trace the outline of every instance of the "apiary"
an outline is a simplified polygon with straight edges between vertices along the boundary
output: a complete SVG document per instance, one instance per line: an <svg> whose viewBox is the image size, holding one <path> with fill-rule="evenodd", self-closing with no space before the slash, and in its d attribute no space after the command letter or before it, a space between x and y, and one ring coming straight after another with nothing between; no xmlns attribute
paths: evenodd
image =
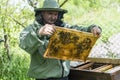
<svg viewBox="0 0 120 80"><path fill-rule="evenodd" d="M89 54L91 50L98 38L98 37L93 36L93 34L92 33L84 32L76 30L66 28L58 27L57 26L56 31L51 37L47 48L44 55L45 58L53 58L65 60L72 60L81 61L85 61Z"/></svg>
<svg viewBox="0 0 120 80"><path fill-rule="evenodd" d="M75 67L71 67L69 78L71 78L68 80L120 80L120 59L113 59L97 58L88 58L88 61L85 62Z"/></svg>

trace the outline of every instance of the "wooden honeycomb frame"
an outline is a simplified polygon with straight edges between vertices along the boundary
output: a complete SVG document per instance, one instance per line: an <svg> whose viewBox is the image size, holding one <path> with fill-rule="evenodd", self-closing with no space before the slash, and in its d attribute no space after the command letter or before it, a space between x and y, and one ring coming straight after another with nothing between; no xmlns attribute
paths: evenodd
<svg viewBox="0 0 120 80"><path fill-rule="evenodd" d="M96 41L97 41L98 37L94 37L92 33L84 32L76 30L65 28L58 27L57 26L56 31L51 37L46 51L45 52L44 57L48 58L52 58L66 60L84 61L85 61L89 54Z"/></svg>

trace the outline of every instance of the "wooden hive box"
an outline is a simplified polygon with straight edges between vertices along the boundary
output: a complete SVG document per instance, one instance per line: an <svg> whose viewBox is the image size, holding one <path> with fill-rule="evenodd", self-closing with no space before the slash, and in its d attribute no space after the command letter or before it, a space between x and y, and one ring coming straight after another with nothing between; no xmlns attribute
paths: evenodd
<svg viewBox="0 0 120 80"><path fill-rule="evenodd" d="M85 61L89 54L91 50L98 38L99 37L94 37L92 33L84 32L76 30L66 28L58 27L57 26L56 31L51 37L47 48L44 55L45 58L52 58L66 60L72 60L81 61Z"/></svg>
<svg viewBox="0 0 120 80"><path fill-rule="evenodd" d="M98 58L89 58L89 61L86 62L75 67L73 67L71 68L69 77L70 79L68 80L120 80L120 59L112 59Z"/></svg>

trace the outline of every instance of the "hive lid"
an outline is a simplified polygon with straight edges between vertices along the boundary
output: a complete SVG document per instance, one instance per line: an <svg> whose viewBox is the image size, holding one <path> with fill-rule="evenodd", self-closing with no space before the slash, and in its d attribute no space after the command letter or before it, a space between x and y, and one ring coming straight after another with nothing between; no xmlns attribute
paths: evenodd
<svg viewBox="0 0 120 80"><path fill-rule="evenodd" d="M47 58L52 58L64 60L82 61L85 61L89 54L91 50L98 38L99 37L94 37L92 33L84 32L76 30L65 28L57 27L56 30L56 32L52 35L48 44L48 46L45 52L44 57Z"/></svg>

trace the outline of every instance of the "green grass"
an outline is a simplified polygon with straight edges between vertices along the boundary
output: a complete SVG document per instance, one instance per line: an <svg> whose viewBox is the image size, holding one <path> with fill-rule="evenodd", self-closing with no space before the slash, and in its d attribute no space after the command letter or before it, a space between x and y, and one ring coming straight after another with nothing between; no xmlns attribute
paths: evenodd
<svg viewBox="0 0 120 80"><path fill-rule="evenodd" d="M27 73L29 65L30 60L29 55L24 52L20 50L21 53L15 51L10 53L14 53L12 54L11 55L11 60L9 60L6 54L0 55L1 59L0 57L0 80L33 80L31 79L28 77L27 78ZM3 50L2 52L4 52Z"/></svg>

